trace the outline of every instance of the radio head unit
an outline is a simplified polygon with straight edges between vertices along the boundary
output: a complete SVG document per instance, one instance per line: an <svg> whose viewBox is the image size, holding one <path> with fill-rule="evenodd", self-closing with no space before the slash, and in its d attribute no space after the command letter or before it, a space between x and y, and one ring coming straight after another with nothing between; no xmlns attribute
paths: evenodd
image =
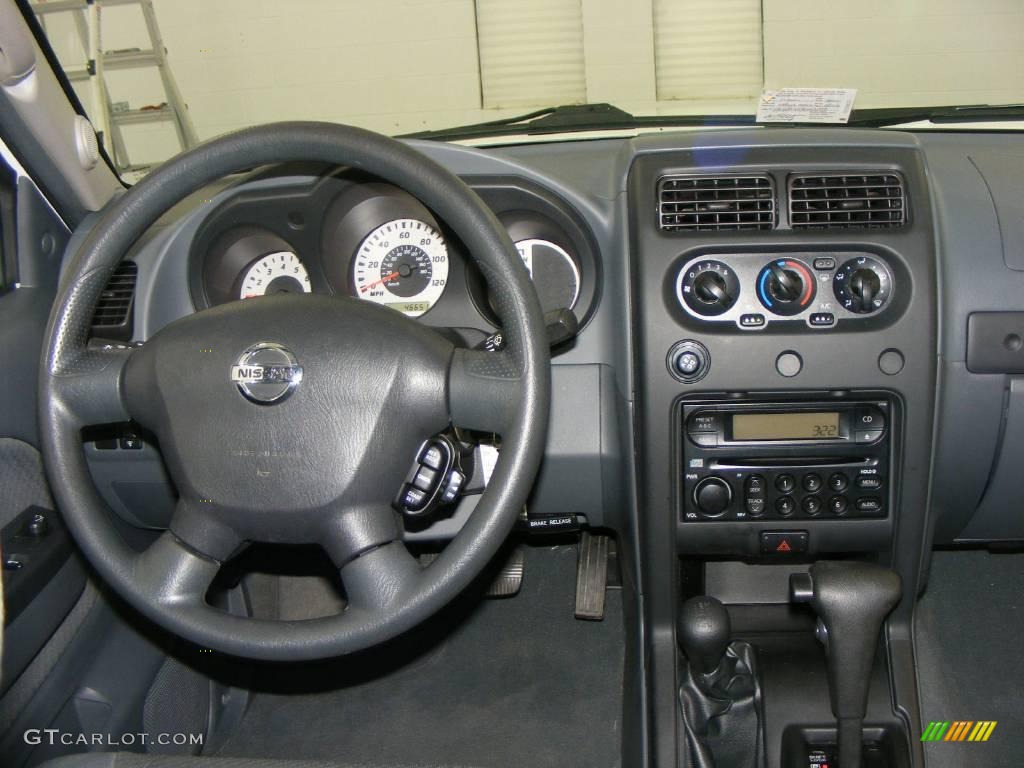
<svg viewBox="0 0 1024 768"><path fill-rule="evenodd" d="M890 508L890 437L893 413L892 403L885 399L815 401L684 401L678 405L679 489L678 502L681 522L716 520L728 521L886 518Z"/></svg>

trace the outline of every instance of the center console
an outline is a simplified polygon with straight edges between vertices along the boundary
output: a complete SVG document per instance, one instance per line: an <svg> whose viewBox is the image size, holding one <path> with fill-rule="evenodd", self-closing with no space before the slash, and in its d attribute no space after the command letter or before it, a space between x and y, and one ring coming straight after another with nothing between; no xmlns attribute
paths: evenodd
<svg viewBox="0 0 1024 768"><path fill-rule="evenodd" d="M670 766L695 747L682 706L712 680L694 679L688 656L670 642L687 600L699 597L723 602L732 641L748 642L763 708L760 732L765 766L802 765L837 754L838 729L831 715L829 674L843 654L826 658L819 614L790 600L789 580L826 561L880 569L905 587L875 602L888 642L878 647L876 630L858 643L865 716L844 725L847 755L864 736L864 755L881 755L879 766L911 763L919 720L908 627L925 529L936 375L936 282L932 214L922 157L911 136L840 130L790 132L783 130L721 133L709 146L652 137L641 141L629 175L632 340L634 357L639 524L651 661L649 697L655 714L654 764ZM848 636L851 624L829 619L828 626ZM865 587L865 606L875 593Z"/></svg>

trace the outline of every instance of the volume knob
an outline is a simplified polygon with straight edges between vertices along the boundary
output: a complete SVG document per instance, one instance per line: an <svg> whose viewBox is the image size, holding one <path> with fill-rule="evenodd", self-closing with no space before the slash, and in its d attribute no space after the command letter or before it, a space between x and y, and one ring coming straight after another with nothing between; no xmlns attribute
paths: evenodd
<svg viewBox="0 0 1024 768"><path fill-rule="evenodd" d="M694 489L694 502L700 512L707 517L717 517L723 514L731 504L732 498L732 488L724 479L714 476L710 476L701 480Z"/></svg>

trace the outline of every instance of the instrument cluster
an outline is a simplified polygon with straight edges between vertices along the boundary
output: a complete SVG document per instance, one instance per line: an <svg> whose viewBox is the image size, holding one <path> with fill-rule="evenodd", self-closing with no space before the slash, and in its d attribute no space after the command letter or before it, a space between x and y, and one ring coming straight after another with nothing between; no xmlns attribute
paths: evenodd
<svg viewBox="0 0 1024 768"><path fill-rule="evenodd" d="M416 198L393 185L347 173L334 174L303 188L257 189L237 193L209 214L193 239L190 274L192 299L197 308L285 293L324 293L344 295L379 304L432 325L489 329L497 326L497 316L484 277L453 232ZM511 182L487 180L475 187L505 226L533 280L544 312L570 308L582 323L592 311L596 296L598 261L591 236L574 211L546 191Z"/></svg>

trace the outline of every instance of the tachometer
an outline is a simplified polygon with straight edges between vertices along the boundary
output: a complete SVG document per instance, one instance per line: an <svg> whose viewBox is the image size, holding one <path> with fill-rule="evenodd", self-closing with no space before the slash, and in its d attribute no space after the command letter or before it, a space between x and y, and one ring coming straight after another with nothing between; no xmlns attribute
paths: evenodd
<svg viewBox="0 0 1024 768"><path fill-rule="evenodd" d="M374 229L359 245L353 263L353 286L356 297L391 307L411 317L417 317L427 311L440 299L447 282L449 265L447 248L443 236L431 225L417 219L405 218L390 221Z"/></svg>
<svg viewBox="0 0 1024 768"><path fill-rule="evenodd" d="M310 277L305 267L292 251L280 251L266 254L257 259L248 266L241 277L239 297L245 299L283 293L311 293Z"/></svg>

